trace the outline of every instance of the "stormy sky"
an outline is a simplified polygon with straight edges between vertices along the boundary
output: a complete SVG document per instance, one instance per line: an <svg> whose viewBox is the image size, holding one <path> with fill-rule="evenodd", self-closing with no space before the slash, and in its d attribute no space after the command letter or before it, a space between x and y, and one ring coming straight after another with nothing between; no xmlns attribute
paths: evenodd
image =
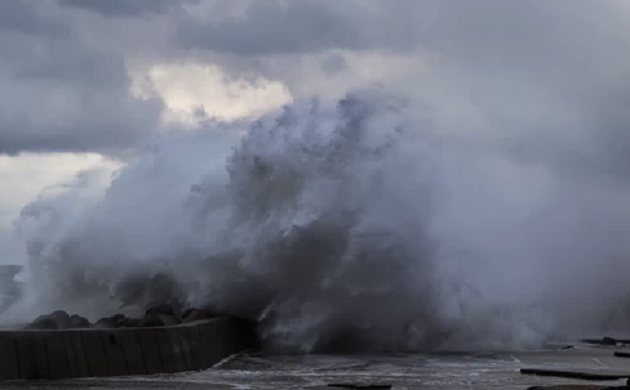
<svg viewBox="0 0 630 390"><path fill-rule="evenodd" d="M0 263L21 262L23 250L11 226L25 204L70 182L83 170L100 169L112 172L126 162L145 142L166 132L196 131L208 120L230 121L253 118L296 100L315 96L333 100L354 89L377 87L397 93L415 102L436 129L487 148L486 140L526 162L555 170L627 186L630 175L630 3L624 0L526 0L522 1L362 0L260 0L0 0L0 237Z"/></svg>

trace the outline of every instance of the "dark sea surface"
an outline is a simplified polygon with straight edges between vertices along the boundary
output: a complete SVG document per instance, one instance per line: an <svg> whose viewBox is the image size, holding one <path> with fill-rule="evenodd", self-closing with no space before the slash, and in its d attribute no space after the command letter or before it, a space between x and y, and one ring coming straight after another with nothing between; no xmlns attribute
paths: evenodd
<svg viewBox="0 0 630 390"><path fill-rule="evenodd" d="M419 354L363 355L285 355L243 354L232 358L209 370L168 375L106 379L88 379L61 381L19 382L8 382L0 384L1 389L13 390L112 389L146 390L155 389L233 389L237 390L260 389L334 389L327 386L332 383L375 384L391 384L393 389L524 389L533 385L572 383L595 383L591 382L521 375L519 368L530 367L539 367L595 371L603 373L630 373L630 359L614 358L613 351L623 349L619 347L594 347L579 345L569 349L563 349L559 346L537 351ZM623 381L603 382L608 385L621 385Z"/></svg>

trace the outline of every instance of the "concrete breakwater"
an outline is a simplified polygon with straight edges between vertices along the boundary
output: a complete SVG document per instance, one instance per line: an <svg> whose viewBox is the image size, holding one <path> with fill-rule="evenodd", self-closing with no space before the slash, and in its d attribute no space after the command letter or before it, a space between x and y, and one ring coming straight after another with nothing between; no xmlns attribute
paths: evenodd
<svg viewBox="0 0 630 390"><path fill-rule="evenodd" d="M256 342L255 326L251 321L230 317L219 317L172 326L143 328L44 330L14 330L0 331L0 380L25 379L50 379L142 375L199 370L209 368L226 357L252 347Z"/></svg>

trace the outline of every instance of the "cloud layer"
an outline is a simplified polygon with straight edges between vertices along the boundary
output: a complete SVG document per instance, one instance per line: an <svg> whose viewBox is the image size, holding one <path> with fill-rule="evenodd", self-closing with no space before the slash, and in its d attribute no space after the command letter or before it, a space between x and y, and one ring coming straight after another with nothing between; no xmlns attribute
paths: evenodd
<svg viewBox="0 0 630 390"><path fill-rule="evenodd" d="M0 153L14 154L24 151L50 152L59 151L85 152L90 151L108 151L131 147L147 135L157 126L162 106L160 98L140 99L130 95L130 80L122 56L87 44L53 4L46 2L26 2L3 2L0 6L2 38L0 42L0 81L3 86L0 95Z"/></svg>
<svg viewBox="0 0 630 390"><path fill-rule="evenodd" d="M630 84L630 8L625 1L576 2L480 0L474 3L434 1L148 1L102 2L63 0L0 3L0 119L0 154L33 151L93 151L108 153L136 150L109 187L97 172L85 173L59 196L42 197L25 208L17 225L28 239L34 301L42 305L76 304L76 298L113 296L129 302L127 287L162 270L181 283L187 303L211 305L262 319L267 337L277 345L305 351L332 345L349 329L359 328L375 347L406 348L456 347L532 345L552 336L596 330L617 320L626 321L627 289L629 216L630 173ZM164 124L161 119L174 108L193 113L193 124ZM220 85L207 93L194 84L209 81ZM279 113L262 114L290 101ZM239 122L220 123L214 115ZM142 83L142 95L131 88Z"/></svg>

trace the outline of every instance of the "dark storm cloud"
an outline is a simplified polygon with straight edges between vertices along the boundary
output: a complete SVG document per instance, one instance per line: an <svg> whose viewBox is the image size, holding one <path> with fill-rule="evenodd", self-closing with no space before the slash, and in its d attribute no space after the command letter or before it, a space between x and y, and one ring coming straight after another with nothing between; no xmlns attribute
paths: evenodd
<svg viewBox="0 0 630 390"><path fill-rule="evenodd" d="M531 0L508 2L498 0L460 1L358 1L352 0L223 2L206 0L193 14L186 15L183 2L164 0L82 0L26 1L0 1L0 100L0 152L16 152L23 149L76 150L122 146L144 137L157 122L162 106L160 101L143 101L129 95L130 80L125 64L138 57L149 63L195 62L221 66L235 80L258 74L284 83L292 90L304 91L321 76L311 75L304 65L312 59L327 76L340 78L355 73L356 62L346 53L368 51L385 59L393 53L400 57L419 49L437 59L429 65L407 66L394 75L430 108L441 105L458 114L452 95L470 105L494 132L505 134L506 140L522 159L564 166L583 165L584 169L626 171L626 146L630 144L630 118L626 112L630 86L626 83L630 60L628 10L623 1L592 2L579 0L572 2ZM168 23L159 22L144 15L162 15ZM228 6L245 10L243 14L227 12ZM104 17L91 19L87 11Z"/></svg>
<svg viewBox="0 0 630 390"><path fill-rule="evenodd" d="M422 46L440 55L444 71L469 94L490 127L503 134L506 143L518 149L523 160L581 174L593 174L630 179L630 117L628 113L630 90L627 75L630 68L630 40L628 33L628 7L620 1L599 2L577 1L571 3L533 0L518 2L508 2L484 0L473 3L444 2L425 8L424 20L428 22L420 39Z"/></svg>
<svg viewBox="0 0 630 390"><path fill-rule="evenodd" d="M367 50L375 49L390 50L410 49L414 44L414 39L410 40L413 24L405 11L414 6L403 2L392 5L381 4L375 9L362 2L348 1L339 2L323 1L291 1L284 3L273 1L262 1L252 3L247 10L244 18L230 18L212 21L191 17L182 22L176 35L176 42L186 48L202 49L244 56L273 55L311 53L332 49Z"/></svg>
<svg viewBox="0 0 630 390"><path fill-rule="evenodd" d="M79 8L109 17L136 17L151 14L158 14L167 12L172 7L178 4L178 0L59 0L62 5Z"/></svg>
<svg viewBox="0 0 630 390"><path fill-rule="evenodd" d="M143 100L131 96L129 89L131 82L123 59L119 53L108 51L83 41L79 31L74 30L71 20L64 20L52 2L9 1L0 3L0 29L2 33L0 46L0 154L14 154L26 151L50 152L55 151L103 151L129 147L154 130L162 108L162 102L156 99Z"/></svg>
<svg viewBox="0 0 630 390"><path fill-rule="evenodd" d="M0 1L0 31L12 31L27 34L44 34L52 36L56 36L60 34L68 33L68 30L62 21L46 16L42 9L37 9L32 1L26 0L21 1Z"/></svg>

